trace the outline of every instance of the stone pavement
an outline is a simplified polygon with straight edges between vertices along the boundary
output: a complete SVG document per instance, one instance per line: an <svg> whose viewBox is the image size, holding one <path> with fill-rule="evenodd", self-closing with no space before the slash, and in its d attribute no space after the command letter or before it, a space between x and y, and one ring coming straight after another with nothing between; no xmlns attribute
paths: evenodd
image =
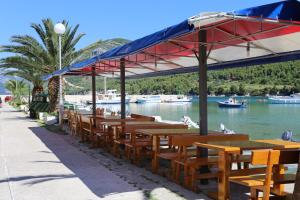
<svg viewBox="0 0 300 200"><path fill-rule="evenodd" d="M90 153L84 150L84 147L69 136L65 135L60 135L50 132L43 128L39 127L38 123L27 118L23 113L14 111L11 107L5 105L0 110L0 200L92 200L96 199L127 200L166 199L208 199L207 197L186 190L176 185L141 168L136 167L128 163L121 167L120 163L113 161L116 164L109 164L109 159L102 154L97 153L100 157L96 158ZM144 182L135 183L135 181L122 175L125 169L133 177L143 177ZM151 180L150 176L155 176L162 180L161 182ZM170 184L172 189L167 188L162 185L165 184ZM142 176L139 174L146 174ZM123 169L118 171L119 168Z"/></svg>

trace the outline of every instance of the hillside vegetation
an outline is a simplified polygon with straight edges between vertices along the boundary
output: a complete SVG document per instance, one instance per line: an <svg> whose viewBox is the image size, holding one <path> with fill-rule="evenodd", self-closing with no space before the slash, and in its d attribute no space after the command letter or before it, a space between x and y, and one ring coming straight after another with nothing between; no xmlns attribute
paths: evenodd
<svg viewBox="0 0 300 200"><path fill-rule="evenodd" d="M99 40L93 43L86 47L93 47L91 52L85 52L81 55L80 60L88 59L89 58L94 55L99 54L106 52L106 51L121 45L125 44L129 42L129 40L121 38L116 38L112 39L104 40Z"/></svg>
<svg viewBox="0 0 300 200"><path fill-rule="evenodd" d="M288 95L288 94L300 92L300 61L293 61L289 62L249 67L228 69L208 72L208 94L223 95L223 94L228 95L235 94L242 95L249 94L255 96L269 94L277 94ZM126 81L126 92L129 94L173 94L198 95L198 73L190 73L188 74L184 74L161 77L139 79ZM67 80L73 84L83 87L83 89L77 89L73 87L66 87L66 91L68 94L81 93L85 93L91 90L91 77L68 77ZM120 89L119 82L117 79L108 79L107 84L107 89ZM97 91L103 91L103 78L97 76Z"/></svg>

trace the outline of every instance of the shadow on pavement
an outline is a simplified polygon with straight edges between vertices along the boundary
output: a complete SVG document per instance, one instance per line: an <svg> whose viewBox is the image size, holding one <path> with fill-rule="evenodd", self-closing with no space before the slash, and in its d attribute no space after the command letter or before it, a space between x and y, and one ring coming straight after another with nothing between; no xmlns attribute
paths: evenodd
<svg viewBox="0 0 300 200"><path fill-rule="evenodd" d="M60 179L73 178L77 177L76 176L72 174L54 174L56 175L50 174L52 175L48 175L30 176L26 176L14 177L10 177L9 180L11 182L26 181L28 180L29 181L24 184L32 185L34 184L43 182L48 181ZM7 182L6 178L5 180L0 180L0 184L1 183Z"/></svg>
<svg viewBox="0 0 300 200"><path fill-rule="evenodd" d="M51 152L47 151L38 151L41 153L53 153L60 161L33 161L37 163L44 162L62 164L74 173L74 175L55 175L49 177L45 176L40 180L35 180L30 183L34 184L46 181L50 181L54 179L75 178L79 178L93 193L99 197L102 197L113 194L121 193L138 191L138 189L133 187L129 185L128 186L124 185L124 182L104 168L101 170L101 166L95 161L74 147L70 145L65 142L61 135L51 134L45 129L41 127L32 127L28 128L47 146ZM21 178L16 178L16 180L24 178L30 179L30 177L19 177ZM37 177L32 177L33 179L37 179ZM101 171L105 170L105 172Z"/></svg>

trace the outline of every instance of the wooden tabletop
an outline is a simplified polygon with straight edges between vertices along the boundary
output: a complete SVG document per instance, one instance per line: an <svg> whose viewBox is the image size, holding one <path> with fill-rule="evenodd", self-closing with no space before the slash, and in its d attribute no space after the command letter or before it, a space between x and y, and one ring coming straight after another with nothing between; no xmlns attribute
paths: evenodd
<svg viewBox="0 0 300 200"><path fill-rule="evenodd" d="M156 125L167 124L165 123L160 122L148 121L126 121L124 122L101 122L102 125L111 126L120 126L124 124L125 126L130 125Z"/></svg>
<svg viewBox="0 0 300 200"><path fill-rule="evenodd" d="M105 115L96 115L96 118L99 119L121 119L121 117L119 116ZM95 116L90 116L92 118Z"/></svg>
<svg viewBox="0 0 300 200"><path fill-rule="evenodd" d="M199 129L193 129L181 128L173 129L175 128L171 128L169 129L140 129L136 130L136 133L147 135L153 136L156 135L169 135L192 134L199 134Z"/></svg>
<svg viewBox="0 0 300 200"><path fill-rule="evenodd" d="M238 152L244 150L266 149L279 149L296 148L300 148L300 143L291 142L287 141L273 140L258 140L256 141L221 141L217 142L201 143L194 143L195 146L200 147L219 150L229 152Z"/></svg>
<svg viewBox="0 0 300 200"><path fill-rule="evenodd" d="M295 149L300 148L300 144L299 142L295 142L280 140L255 140L258 142L268 143L271 144L278 145L284 148L289 149Z"/></svg>

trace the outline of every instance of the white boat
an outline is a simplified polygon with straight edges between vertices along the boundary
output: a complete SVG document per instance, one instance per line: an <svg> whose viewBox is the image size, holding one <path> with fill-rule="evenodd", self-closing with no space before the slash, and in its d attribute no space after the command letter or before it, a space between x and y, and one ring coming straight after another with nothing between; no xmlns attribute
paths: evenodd
<svg viewBox="0 0 300 200"><path fill-rule="evenodd" d="M161 97L158 95L152 95L154 96L150 96L139 98L137 98L136 103L161 103Z"/></svg>
<svg viewBox="0 0 300 200"><path fill-rule="evenodd" d="M184 96L177 96L177 98L173 99L168 99L163 102L170 103L183 103L190 102L193 100L191 98Z"/></svg>
<svg viewBox="0 0 300 200"><path fill-rule="evenodd" d="M106 93L97 95L96 104L120 104L121 102L121 96L118 92L117 94L117 90L113 89L114 90L107 90L107 92ZM130 98L129 97L125 97L125 103L129 103L130 102ZM91 103L90 101L87 103Z"/></svg>
<svg viewBox="0 0 300 200"><path fill-rule="evenodd" d="M107 90L107 93L98 95L98 99L96 100L96 104L120 104L121 102L121 96L118 92L117 94L117 90L113 89L114 90ZM129 103L130 102L130 98L129 97L125 97L125 103Z"/></svg>
<svg viewBox="0 0 300 200"><path fill-rule="evenodd" d="M298 94L294 94L290 96L273 96L268 98L268 102L272 104L300 104L300 93L296 93Z"/></svg>
<svg viewBox="0 0 300 200"><path fill-rule="evenodd" d="M82 111L91 111L91 106L89 106L85 104L77 102L65 102L64 104L66 108L71 109Z"/></svg>

